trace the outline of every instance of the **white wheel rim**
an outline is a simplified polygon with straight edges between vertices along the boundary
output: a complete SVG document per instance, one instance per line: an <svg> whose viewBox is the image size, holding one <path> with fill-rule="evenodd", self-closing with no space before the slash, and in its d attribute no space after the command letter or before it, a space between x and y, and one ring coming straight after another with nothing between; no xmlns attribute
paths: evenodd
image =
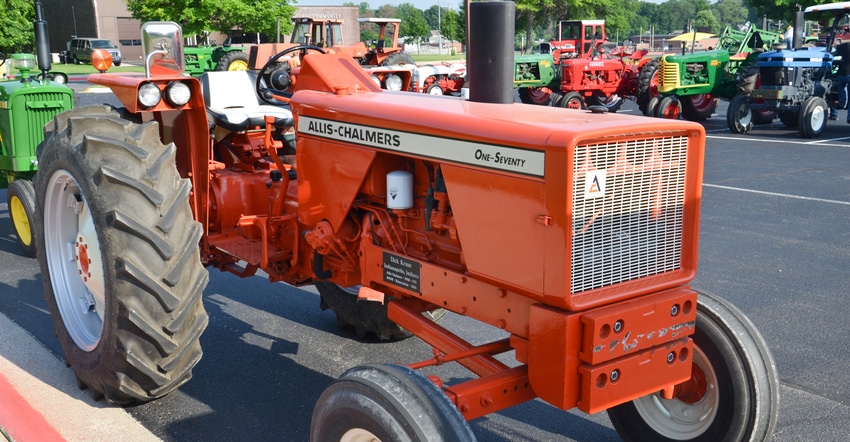
<svg viewBox="0 0 850 442"><path fill-rule="evenodd" d="M826 114L825 109L821 106L815 106L812 111L811 124L812 129L817 130L821 129L825 123L826 119Z"/></svg>
<svg viewBox="0 0 850 442"><path fill-rule="evenodd" d="M340 439L340 442L382 442L377 436L370 432L364 429L358 428L348 430Z"/></svg>
<svg viewBox="0 0 850 442"><path fill-rule="evenodd" d="M740 108L738 112L739 118L739 124L743 127L747 127L750 123L752 119L752 113L749 108L745 103L742 103Z"/></svg>
<svg viewBox="0 0 850 442"><path fill-rule="evenodd" d="M443 95L443 93L442 89L438 86L436 87L429 87L428 91L428 94L433 95Z"/></svg>
<svg viewBox="0 0 850 442"><path fill-rule="evenodd" d="M654 430L663 436L675 440L691 440L703 434L715 420L718 410L719 396L717 376L703 352L698 347L694 347L693 362L704 372L706 384L706 391L702 398L694 404L687 403L675 398L670 400L662 398L659 394L653 394L638 399L633 402L638 412L646 423Z"/></svg>
<svg viewBox="0 0 850 442"><path fill-rule="evenodd" d="M98 344L102 334L105 309L105 282L101 252L90 209L77 181L67 171L59 170L52 175L48 184L44 204L44 234L46 258L54 294L61 317L70 336L81 349L91 352Z"/></svg>

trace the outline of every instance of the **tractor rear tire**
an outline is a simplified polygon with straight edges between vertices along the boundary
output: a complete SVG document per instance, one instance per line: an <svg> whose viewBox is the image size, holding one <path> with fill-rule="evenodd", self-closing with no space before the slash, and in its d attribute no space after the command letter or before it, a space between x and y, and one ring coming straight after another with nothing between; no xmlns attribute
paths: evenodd
<svg viewBox="0 0 850 442"><path fill-rule="evenodd" d="M730 131L736 134L746 134L752 129L754 122L754 111L750 109L751 98L745 95L738 95L732 99L727 110L727 124Z"/></svg>
<svg viewBox="0 0 850 442"><path fill-rule="evenodd" d="M648 112L648 105L651 99L659 95L657 88L657 74L659 61L657 59L647 62L641 69L638 79L638 87L636 100L640 110L645 116L654 116Z"/></svg>
<svg viewBox="0 0 850 442"><path fill-rule="evenodd" d="M699 95L694 95L682 97L681 101L682 111L682 115L686 120L699 122L708 119L715 112L717 105L717 99L709 94L697 94Z"/></svg>
<svg viewBox="0 0 850 442"><path fill-rule="evenodd" d="M408 53L404 52L395 52L388 55L386 59L381 63L381 66L391 66L410 65L415 66L416 64L412 57Z"/></svg>
<svg viewBox="0 0 850 442"><path fill-rule="evenodd" d="M545 87L522 87L518 89L518 94L522 103L547 106L551 104L556 93Z"/></svg>
<svg viewBox="0 0 850 442"><path fill-rule="evenodd" d="M17 241L25 255L34 259L37 255L36 240L36 231L34 227L35 210L36 206L35 199L35 191L31 181L23 179L19 179L9 183L7 193L7 206L12 224L17 238Z"/></svg>
<svg viewBox="0 0 850 442"><path fill-rule="evenodd" d="M663 98L660 102L656 111L656 115L661 118L678 120L682 114L682 104L676 95L672 95Z"/></svg>
<svg viewBox="0 0 850 442"><path fill-rule="evenodd" d="M778 116L779 120L787 127L797 127L799 122L798 113L790 111L779 111Z"/></svg>
<svg viewBox="0 0 850 442"><path fill-rule="evenodd" d="M824 99L820 97L809 97L804 101L799 113L798 130L801 136L805 138L811 138L819 136L823 131L826 126L829 113L828 105Z"/></svg>
<svg viewBox="0 0 850 442"><path fill-rule="evenodd" d="M765 441L769 439L777 423L779 406L779 391L778 376L774 360L764 339L746 316L726 300L711 295L700 293L698 297L696 328L693 336L694 348L694 380L702 376L702 388L683 388L690 396L664 400L659 394L652 394L609 409L608 414L615 429L624 441Z"/></svg>
<svg viewBox="0 0 850 442"><path fill-rule="evenodd" d="M322 393L314 408L311 422L310 441L369 441L374 440L408 442L416 441L429 442L445 441L450 442L474 441L475 437L466 421L457 408L433 382L420 373L404 366L387 364L358 366L348 370Z"/></svg>
<svg viewBox="0 0 850 442"><path fill-rule="evenodd" d="M598 92L592 95L588 101L592 105L600 105L606 108L607 112L614 113L618 111L623 104L624 100L621 96L615 93L606 96L605 94Z"/></svg>
<svg viewBox="0 0 850 442"><path fill-rule="evenodd" d="M37 205L36 230L44 233L37 243L45 296L67 364L74 370L81 388L89 388L95 399L105 398L110 404L128 404L160 398L189 380L202 354L199 339L209 320L202 304L202 294L210 276L200 262L199 241L203 232L201 225L194 220L188 199L191 181L181 178L175 165L175 144L162 145L156 121L141 123L134 117L104 104L73 109L56 116L39 149L39 170L35 177Z"/></svg>
<svg viewBox="0 0 850 442"><path fill-rule="evenodd" d="M411 337L411 333L391 321L387 316L388 304L368 301L358 301L357 294L359 287L351 287L345 288L333 283L325 281L316 281L315 285L320 294L320 306L322 310L331 309L336 315L338 324L342 329L353 328L359 338L363 339L373 334L379 340L399 340ZM438 322L447 312L443 308L422 313L434 322Z"/></svg>
<svg viewBox="0 0 850 442"><path fill-rule="evenodd" d="M577 92L567 92L559 102L560 107L570 109L575 109L579 110L588 109L581 95Z"/></svg>
<svg viewBox="0 0 850 442"><path fill-rule="evenodd" d="M231 51L224 54L219 60L216 65L216 71L240 71L249 69L249 56L243 51Z"/></svg>

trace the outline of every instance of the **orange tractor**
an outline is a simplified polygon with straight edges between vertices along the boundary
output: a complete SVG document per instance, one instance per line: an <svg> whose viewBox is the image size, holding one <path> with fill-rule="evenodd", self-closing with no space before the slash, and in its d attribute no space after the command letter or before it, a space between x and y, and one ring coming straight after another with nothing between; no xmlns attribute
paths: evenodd
<svg viewBox="0 0 850 442"><path fill-rule="evenodd" d="M144 78L102 74L88 80L111 88L125 107L89 106L62 113L45 130L36 180L39 261L47 300L66 359L83 385L115 405L161 398L187 381L201 357L200 337L209 319L201 302L210 267L248 278L262 270L270 280L318 287L323 305L360 333L395 339L413 334L435 348L418 363L354 366L324 391L314 409L310 440L474 440L467 421L538 397L557 407L593 413L607 410L618 433L631 440L768 439L776 423L778 383L770 351L749 320L727 302L688 287L696 272L704 135L700 124L476 100L494 50L487 50L491 16L510 16L496 22L513 23L511 2L472 2L470 34L485 58L470 53L471 99L383 91L352 57L308 52L291 74L297 78L290 90L271 89L245 71L208 73L198 78L181 75L180 28L169 21L143 25L148 75ZM474 346L438 323L447 310L505 331L506 338ZM418 369L453 362L463 365L475 378L453 384ZM505 90L510 91L512 32L503 47ZM273 65L297 46L270 59L263 72ZM512 364L496 355L512 354Z"/></svg>

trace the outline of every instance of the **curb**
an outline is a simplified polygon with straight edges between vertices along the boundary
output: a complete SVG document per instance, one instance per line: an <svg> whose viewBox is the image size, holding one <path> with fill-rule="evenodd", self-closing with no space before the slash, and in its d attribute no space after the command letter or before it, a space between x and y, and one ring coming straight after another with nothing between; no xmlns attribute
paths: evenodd
<svg viewBox="0 0 850 442"><path fill-rule="evenodd" d="M0 312L0 407L0 441L6 438L19 442L84 441L95 442L130 441L137 442L162 441L121 408L110 406L103 401L95 402L88 391L82 391L78 388L75 373L32 336Z"/></svg>

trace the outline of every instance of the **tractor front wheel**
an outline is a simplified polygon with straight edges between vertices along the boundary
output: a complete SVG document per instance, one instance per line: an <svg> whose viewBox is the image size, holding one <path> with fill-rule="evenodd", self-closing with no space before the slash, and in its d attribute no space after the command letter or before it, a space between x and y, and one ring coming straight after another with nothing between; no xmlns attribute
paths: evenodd
<svg viewBox="0 0 850 442"><path fill-rule="evenodd" d="M809 97L804 101L799 114L798 129L801 136L805 138L811 138L819 136L826 126L829 110L826 101L820 97Z"/></svg>
<svg viewBox="0 0 850 442"><path fill-rule="evenodd" d="M682 105L678 97L673 95L662 98L656 111L657 117L678 120L682 113Z"/></svg>
<svg viewBox="0 0 850 442"><path fill-rule="evenodd" d="M10 217L19 244L26 256L33 258L37 256L34 225L35 209L36 205L35 200L35 191L32 182L28 180L20 179L9 183L7 194L7 200Z"/></svg>
<svg viewBox="0 0 850 442"><path fill-rule="evenodd" d="M700 293L698 297L696 328L693 336L694 348L692 378L676 387L677 397L665 400L660 394L652 394L607 410L616 431L626 441L764 441L769 439L777 422L779 406L779 388L777 372L773 358L763 338L747 317L727 301L711 295Z"/></svg>
<svg viewBox="0 0 850 442"><path fill-rule="evenodd" d="M559 103L560 107L571 109L585 109L587 108L583 98L579 93L575 92L568 92L560 99Z"/></svg>
<svg viewBox="0 0 850 442"><path fill-rule="evenodd" d="M588 101L593 105L600 105L605 107L607 111L613 113L620 109L624 101L624 99L619 95L615 93L607 95L601 92L597 92L592 95Z"/></svg>
<svg viewBox="0 0 850 442"><path fill-rule="evenodd" d="M175 165L176 145L160 143L158 122L141 123L105 104L74 109L56 116L39 149L39 169L35 179L37 204L36 231L45 233L37 242L44 293L67 364L74 370L81 388L89 388L95 399L105 398L112 405L147 401L164 396L189 380L202 353L199 339L209 320L200 299L209 277L200 261L199 244L203 229L193 218L188 198L192 183L180 176Z"/></svg>
<svg viewBox="0 0 850 442"><path fill-rule="evenodd" d="M746 134L753 128L753 112L750 108L750 104L753 100L745 95L736 95L730 102L727 112L727 124L731 132L738 134Z"/></svg>
<svg viewBox="0 0 850 442"><path fill-rule="evenodd" d="M310 441L349 442L380 440L385 441L461 442L476 440L468 424L455 406L435 384L423 375L405 366L388 364L359 366L348 370L322 393L314 408L311 422Z"/></svg>

